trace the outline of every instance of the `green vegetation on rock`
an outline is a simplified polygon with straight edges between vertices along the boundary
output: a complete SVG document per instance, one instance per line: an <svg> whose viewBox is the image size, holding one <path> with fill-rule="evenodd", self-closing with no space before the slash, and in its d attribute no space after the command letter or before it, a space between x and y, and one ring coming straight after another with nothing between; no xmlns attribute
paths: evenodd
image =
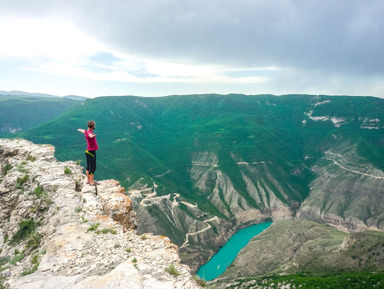
<svg viewBox="0 0 384 289"><path fill-rule="evenodd" d="M180 274L177 269L175 265L173 263L171 264L167 267L166 266L165 271L171 275L175 276L176 277L180 275Z"/></svg>
<svg viewBox="0 0 384 289"><path fill-rule="evenodd" d="M233 289L266 288L271 289L288 288L300 288L304 289L313 288L322 288L343 289L347 288L351 289L380 288L384 288L384 273L356 272L336 272L330 273L314 274L303 272L304 273L293 274L291 275L252 277L237 279L226 284L224 288Z"/></svg>
<svg viewBox="0 0 384 289"><path fill-rule="evenodd" d="M16 244L23 240L27 239L31 234L35 233L36 229L39 225L40 224L34 221L36 220L30 219L26 220L24 220L18 223L19 227L19 228L15 234L13 236L10 242L12 244Z"/></svg>

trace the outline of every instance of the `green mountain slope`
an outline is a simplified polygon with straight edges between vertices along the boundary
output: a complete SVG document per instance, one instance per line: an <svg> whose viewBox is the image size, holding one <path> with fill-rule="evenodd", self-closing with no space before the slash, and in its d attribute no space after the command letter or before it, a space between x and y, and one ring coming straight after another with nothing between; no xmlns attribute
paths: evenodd
<svg viewBox="0 0 384 289"><path fill-rule="evenodd" d="M121 97L106 97L87 100L83 105L71 108L52 121L48 122L21 135L36 143L48 143L56 146L56 156L61 160L84 160L85 138L75 130L85 126L89 118L97 122L96 132L99 145L98 164L96 178L115 178L128 188L139 218L139 232L151 231L157 234L164 234L181 247L182 258L194 268L203 262L239 228L271 218L275 220L296 216L330 224L344 230L363 230L369 227L384 229L384 203L378 200L383 193L384 167L384 100L370 97L290 95L281 96L265 95L250 96L240 95L190 95L159 98Z"/></svg>
<svg viewBox="0 0 384 289"><path fill-rule="evenodd" d="M0 96L0 137L12 136L19 132L24 131L50 120L56 117L64 111L69 108L80 104L82 102L64 98L52 97L39 98L35 97L13 96L4 96Z"/></svg>

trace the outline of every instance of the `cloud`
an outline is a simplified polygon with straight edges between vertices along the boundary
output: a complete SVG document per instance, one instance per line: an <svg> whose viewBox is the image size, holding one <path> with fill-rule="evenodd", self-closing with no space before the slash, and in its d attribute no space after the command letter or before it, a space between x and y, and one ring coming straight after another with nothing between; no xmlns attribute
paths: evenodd
<svg viewBox="0 0 384 289"><path fill-rule="evenodd" d="M358 74L370 69L375 73L383 73L383 60L379 56L384 45L383 22L384 2L380 1L361 2L357 0L323 1L288 1L284 0L272 1L217 0L207 1L198 0L174 1L132 1L98 2L87 17L78 18L86 30L127 53L177 59L181 61L197 61L201 63L227 64L234 66L268 66L297 67L309 70L314 67Z"/></svg>
<svg viewBox="0 0 384 289"><path fill-rule="evenodd" d="M94 53L103 49L103 45L96 41L80 30L75 27L70 21L64 21L52 18L39 18L26 17L22 18L10 17L1 17L0 36L2 43L0 46L0 55L23 58L35 58L42 57L68 63L78 63L82 60L84 56Z"/></svg>
<svg viewBox="0 0 384 289"><path fill-rule="evenodd" d="M145 0L90 0L74 1L43 0L31 1L26 0L12 1L0 0L1 5L0 16L1 23L0 36L3 41L0 47L0 61L14 57L28 59L24 66L25 70L77 77L87 79L129 82L147 84L151 83L234 84L251 86L255 92L301 93L308 91L346 91L356 94L363 94L363 88L383 97L384 57L382 53L384 46L384 2L380 0L365 1L353 0L315 0L311 1L299 0Z"/></svg>

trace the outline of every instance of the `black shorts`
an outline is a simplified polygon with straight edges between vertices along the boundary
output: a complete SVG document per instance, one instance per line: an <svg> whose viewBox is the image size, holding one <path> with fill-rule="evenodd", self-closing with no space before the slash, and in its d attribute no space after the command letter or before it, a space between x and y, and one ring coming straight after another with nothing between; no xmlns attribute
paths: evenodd
<svg viewBox="0 0 384 289"><path fill-rule="evenodd" d="M94 173L96 170L96 151L87 151L89 150L85 151L86 158L87 162L87 166L86 169L89 173L90 174L94 174Z"/></svg>

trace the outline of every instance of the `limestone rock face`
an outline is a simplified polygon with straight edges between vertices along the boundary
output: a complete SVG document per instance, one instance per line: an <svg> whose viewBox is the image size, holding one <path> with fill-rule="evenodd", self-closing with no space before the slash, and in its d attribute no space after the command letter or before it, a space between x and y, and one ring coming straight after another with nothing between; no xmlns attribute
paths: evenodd
<svg viewBox="0 0 384 289"><path fill-rule="evenodd" d="M74 162L58 162L54 156L54 147L45 145L41 146L21 139L12 140L0 139L0 276L0 284L12 288L78 288L199 288L189 273L189 267L181 264L176 245L172 244L167 237L148 234L139 236L136 232L137 218L132 206L132 202L118 182L113 180L100 181L97 186L87 185L81 167ZM170 268L174 269L172 275L165 270Z"/></svg>
<svg viewBox="0 0 384 289"><path fill-rule="evenodd" d="M297 218L305 219L328 224L346 232L357 232L369 230L384 230L384 203L382 199L384 192L384 173L366 160L358 156L356 146L343 143L330 150L326 151L323 157L312 169L316 177L311 183L311 192L307 199L304 200L297 214Z"/></svg>
<svg viewBox="0 0 384 289"><path fill-rule="evenodd" d="M96 187L97 193L104 201L104 212L114 220L121 224L124 229L128 230L137 227L137 222L136 215L134 211L132 206L132 202L129 197L124 194L125 190L120 185L118 181L112 180L108 180L102 182Z"/></svg>

